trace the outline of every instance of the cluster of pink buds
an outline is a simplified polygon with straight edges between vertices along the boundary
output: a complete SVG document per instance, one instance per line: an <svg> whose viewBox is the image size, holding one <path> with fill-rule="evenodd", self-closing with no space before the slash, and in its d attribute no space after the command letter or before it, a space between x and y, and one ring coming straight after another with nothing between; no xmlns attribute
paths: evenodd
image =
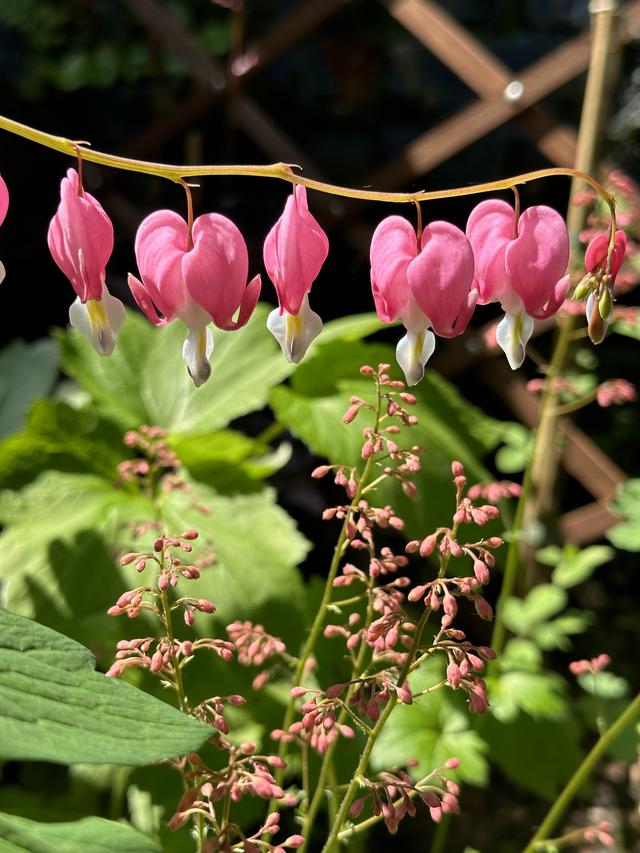
<svg viewBox="0 0 640 853"><path fill-rule="evenodd" d="M385 670L371 677L358 679L357 686L350 699L350 705L354 706L362 717L367 717L374 723L378 720L382 709L387 703L391 694L395 693L401 703L409 705L413 703L413 697L407 680L401 686L397 685L397 674L392 670ZM327 694L336 689L339 685L328 689Z"/></svg>
<svg viewBox="0 0 640 853"><path fill-rule="evenodd" d="M477 578L449 578L437 579L428 583L419 585L413 588L408 595L408 601L416 602L422 599L424 604L434 612L443 611L441 623L443 627L450 627L457 613L457 597L465 597L473 603L477 613L481 618L490 621L493 617L493 612L491 606L480 594L481 585Z"/></svg>
<svg viewBox="0 0 640 853"><path fill-rule="evenodd" d="M153 637L117 641L116 659L106 674L107 676L117 678L127 669L134 667L144 668L154 673L160 673L164 670L171 670L175 662L184 659L189 659L193 653L193 644L189 641L170 641Z"/></svg>
<svg viewBox="0 0 640 853"><path fill-rule="evenodd" d="M330 698L327 693L307 700L301 706L300 710L303 715L302 720L292 723L286 732L278 728L271 732L271 736L275 741L290 742L297 740L305 742L320 753L325 753L333 741L340 735L349 738L354 737L354 731L350 726L337 722L342 703L333 696ZM305 687L293 687L290 694L297 699L309 692Z"/></svg>
<svg viewBox="0 0 640 853"><path fill-rule="evenodd" d="M178 474L181 464L179 459L166 440L167 434L164 430L156 426L141 425L137 430L130 430L125 433L123 441L126 446L137 451L140 455L133 459L125 460L118 465L119 479L121 483L133 482L143 489L152 492L159 484L163 491L186 490L187 486Z"/></svg>
<svg viewBox="0 0 640 853"><path fill-rule="evenodd" d="M569 669L574 676L584 675L590 673L595 675L607 667L610 663L610 656L606 654L601 654L589 660L584 659L569 663Z"/></svg>
<svg viewBox="0 0 640 853"><path fill-rule="evenodd" d="M233 694L225 697L215 696L209 698L200 703L194 710L193 714L211 725L224 735L228 734L230 730L228 722L224 717L225 703L235 706L241 706L246 703L246 699L238 694Z"/></svg>
<svg viewBox="0 0 640 853"><path fill-rule="evenodd" d="M227 625L226 630L236 651L239 663L245 666L262 666L268 661L269 668L262 670L254 679L252 684L254 691L259 689L271 678L273 665L288 657L285 644L281 639L266 632L262 624L255 624L249 621L237 621Z"/></svg>
<svg viewBox="0 0 640 853"><path fill-rule="evenodd" d="M635 401L637 397L636 389L633 384L623 379L613 379L600 384L597 389L596 394L596 399L599 406L603 407L607 407L611 405L622 405L626 403Z"/></svg>
<svg viewBox="0 0 640 853"><path fill-rule="evenodd" d="M593 844L599 844L603 847L613 847L614 843L614 839L611 834L612 826L610 822L603 821L598 824L583 831L583 838L586 843Z"/></svg>
<svg viewBox="0 0 640 853"><path fill-rule="evenodd" d="M417 813L413 799L419 797L428 806L432 821L439 822L444 813L457 813L459 809L458 797L460 788L455 782L444 775L444 771L457 768L459 764L458 758L451 758L441 767L419 782L414 783L408 773L401 769L394 772L383 771L373 780L363 780L363 785L370 789L365 796L354 800L348 814L353 820L360 815L367 799L371 798L373 802L373 815L382 816L389 833L396 834L400 821L407 815L413 817ZM410 761L406 766L413 767L418 762Z"/></svg>

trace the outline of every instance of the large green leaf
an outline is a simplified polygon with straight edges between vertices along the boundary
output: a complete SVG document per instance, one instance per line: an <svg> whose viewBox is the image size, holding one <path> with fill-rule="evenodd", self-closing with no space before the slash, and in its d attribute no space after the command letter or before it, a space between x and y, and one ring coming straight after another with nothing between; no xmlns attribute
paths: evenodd
<svg viewBox="0 0 640 853"><path fill-rule="evenodd" d="M210 543L217 555L217 563L203 571L198 583L185 581L182 592L210 598L216 603L216 623L224 623L241 618L261 618L272 611L270 622L273 626L275 613L279 614L284 624L298 622L304 603L304 590L300 574L296 567L308 551L309 545L297 530L293 521L276 503L274 490L266 489L254 494L223 496L199 484L194 492L175 491L169 494L160 511L167 530L176 532L195 527L200 533L199 547ZM193 494L197 494L197 503L211 511L203 512L195 507Z"/></svg>
<svg viewBox="0 0 640 853"><path fill-rule="evenodd" d="M122 433L111 424L97 417L91 408L75 409L62 400L37 400L30 408L25 429L0 441L0 486L16 488L35 478L43 470L49 468L66 471L93 472L114 480L118 462L126 455L122 442Z"/></svg>
<svg viewBox="0 0 640 853"><path fill-rule="evenodd" d="M215 343L211 379L199 389L194 387L180 355L187 329L178 320L159 330L135 313L129 312L115 351L109 359L101 358L82 337L72 330L59 336L62 368L90 394L102 412L126 429L145 423L162 426L172 432L186 434L209 432L225 426L233 419L265 406L270 389L294 369L287 363L275 341L265 328L267 306L259 305L247 326L233 333L214 332Z"/></svg>
<svg viewBox="0 0 640 853"><path fill-rule="evenodd" d="M132 827L125 824L96 817L88 817L77 821L61 823L41 823L22 817L0 813L0 849L5 853L116 853L157 853L161 850L157 843Z"/></svg>
<svg viewBox="0 0 640 853"><path fill-rule="evenodd" d="M16 340L0 352L0 438L20 429L30 403L39 397L46 396L52 388L58 374L58 365L55 347L52 341L44 339L31 344Z"/></svg>
<svg viewBox="0 0 640 853"><path fill-rule="evenodd" d="M425 448L421 472L414 478L419 492L415 500L408 499L395 484L382 489L378 501L392 503L407 523L407 533L411 536L425 535L434 526L446 523L453 511L454 491L451 482L451 461L457 459L465 464L470 481L490 479L479 457L495 445L499 439L496 422L465 402L453 386L433 372L427 374L421 385L412 390L418 395L418 404L411 410L418 416L418 424L405 432L400 443L406 445L418 444ZM352 394L373 400L374 384L358 375L358 366L394 360L392 350L384 345L339 341L318 348L317 355L304 362L292 377L291 386L274 388L269 399L277 417L316 454L328 458L331 462L352 465L361 464L362 427L372 424L372 413L362 410L353 424L345 425L341 420Z"/></svg>
<svg viewBox="0 0 640 853"><path fill-rule="evenodd" d="M485 756L486 745L481 737L471 729L471 717L463 703L447 687L417 698L412 705L397 705L377 740L372 756L372 766L379 771L403 765L410 759L418 759L418 765L410 771L416 780L442 766L450 757L456 757L461 761L456 774L464 781L479 785L486 784L488 777L488 766ZM440 665L431 664L421 668L409 681L415 693L440 681L443 677Z"/></svg>
<svg viewBox="0 0 640 853"><path fill-rule="evenodd" d="M212 733L205 725L170 706L127 684L94 671L95 660L90 651L74 641L37 623L7 611L0 611L0 756L5 759L47 760L70 764L78 762L135 765L175 756L198 749Z"/></svg>
<svg viewBox="0 0 640 853"><path fill-rule="evenodd" d="M116 489L109 481L93 475L48 471L21 491L0 491L0 521L5 527L0 537L3 559L0 563L0 577L2 581L2 604L10 610L35 619L90 645L101 657L123 631L106 613L107 609L131 583L114 558L128 543L127 523L153 520L155 513L150 501L126 489Z"/></svg>

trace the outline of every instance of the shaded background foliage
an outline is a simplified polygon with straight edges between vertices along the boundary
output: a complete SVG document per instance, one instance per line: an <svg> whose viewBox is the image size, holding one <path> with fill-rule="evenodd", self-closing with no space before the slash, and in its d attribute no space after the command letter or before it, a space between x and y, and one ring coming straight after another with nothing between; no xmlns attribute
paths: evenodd
<svg viewBox="0 0 640 853"><path fill-rule="evenodd" d="M327 180L360 187L369 173L421 133L474 99L468 88L373 1L354 0L243 86L320 168ZM145 30L124 2L108 0L4 0L0 5L0 112L67 138L88 139L96 149L126 154L154 120L174 114L196 88L189 72L168 48ZM335 497L329 484L308 484L314 454L357 453L356 442L332 432L361 361L389 358L394 335L382 332L373 347L339 336L326 341L285 387L271 389L289 370L274 366L267 388L258 392L257 360L226 380L246 405L223 411L213 423L214 401L205 402L200 424L166 423L194 481L214 485L234 514L233 501L257 502L266 515L278 511L263 479L271 475L281 503L318 547L303 565L306 576L321 574L332 545L331 533L316 522L323 505ZM448 724L452 749L464 736L472 758L466 778L492 787L468 788L451 850L468 843L501 853L516 850L580 755L580 728L589 708L567 709L568 690L551 678L519 693L519 706L482 730L497 766L490 773L468 722L458 730L455 709L446 703L394 731L386 748L393 757L405 731L420 730L424 755ZM152 413L129 407L116 380L118 361L104 367L73 336L61 338L62 369L89 395L92 407L81 416L63 400L39 402L31 409L29 427L0 446L3 488L26 487L15 506L6 495L0 511L15 564L29 560L20 514L38 499L37 482L47 495L65 492L65 477L89 473L107 484L120 457L120 430L137 426L136 417ZM0 145L0 169L11 191L11 209L0 234L1 256L8 272L0 296L6 337L41 338L53 326L65 326L72 291L48 255L45 236L67 162L60 155L5 134ZM552 667L563 673L568 659L606 650L616 655L617 670L632 681L637 674L627 649L638 641L631 560L617 557L607 574L550 596L521 640L544 650ZM469 453L466 463L479 479L494 468L493 452L506 439L500 421L511 416L470 371L458 380L464 397L491 415L475 410L434 374L420 390L428 473L438 484L445 481L447 459ZM580 0L499 1L453 0L441 4L516 72L588 25L587 3ZM40 543L63 600L58 602L30 593L31 615L86 642L109 620L91 621L119 584L100 589L100 576L112 563L110 528L100 529L102 505L98 502L93 535L79 526L61 543L55 530ZM127 302L126 273L134 270L133 241L139 221L157 207L184 208L181 188L156 178L85 166L85 182L113 218L117 245L107 273L110 289ZM9 764L4 771L3 810L52 816L109 813L107 787L82 794L74 783L83 771ZM433 189L496 178L548 165L517 125L508 123L405 189ZM289 186L238 178L206 178L196 194L196 212L215 210L232 217L248 240L252 272L262 271L261 242L282 208ZM265 155L238 129L224 97L185 130L146 148L142 157L169 162L265 162ZM367 252L350 240L347 228L321 212L317 216L330 231L331 254L312 294L312 305L326 319L371 310ZM636 133L640 119L638 48L625 51L606 136L611 158L638 178ZM165 0L164 4L206 53L224 65L237 35L232 14L208 0ZM593 415L589 409L590 432L632 476L640 471L633 413L626 410ZM537 635L563 614L567 604L596 614L586 634L573 636L573 650L562 640L543 644ZM59 374L53 348L41 343L32 360L10 359L11 373L21 362L37 380L29 398L45 397ZM246 2L244 28L248 41L266 31L296 6L295 1ZM270 449L251 442L273 419L268 402L295 448L288 463L264 461ZM584 82L580 77L544 101L552 113L577 126ZM627 373L629 340L609 338L592 368L605 377ZM568 201L568 182L553 179L525 187L523 203L548 203L563 211ZM303 602L297 602L293 621L261 602L255 612L277 633L300 633ZM450 219L463 227L473 201L462 198L425 207L426 217ZM84 558L90 560L95 609L81 610L74 582ZM296 562L308 547L282 513L283 541ZM405 824L397 844L424 850L425 823ZM417 511L430 519L447 510L426 483ZM553 772L535 764L541 745L553 744L564 758ZM152 353L142 384L176 381L180 367L154 370ZM164 800L169 801L175 779L151 783L142 769L134 776L138 793L165 785ZM361 220L368 231L394 208L377 205L362 210ZM57 777L65 793L48 812L43 803ZM521 775L509 759L525 743L521 721L529 713ZM320 652L325 672L338 675L332 648ZM130 323L132 340L148 341L151 330ZM565 506L581 502L582 492L573 484L565 493ZM259 726L276 725L267 708L258 709ZM139 826L150 803L141 793L137 807ZM265 345L263 365L284 365ZM392 849L383 833L367 849ZM539 675L529 644L526 671ZM625 808L627 793L606 778ZM5 436L19 429L19 422L2 423ZM264 281L263 299L275 302L271 286ZM48 468L49 492L37 477ZM108 658L106 634L98 658ZM178 359L175 340L166 357ZM227 375L216 359L221 385ZM109 643L120 628L110 623ZM509 625L515 633L522 613Z"/></svg>

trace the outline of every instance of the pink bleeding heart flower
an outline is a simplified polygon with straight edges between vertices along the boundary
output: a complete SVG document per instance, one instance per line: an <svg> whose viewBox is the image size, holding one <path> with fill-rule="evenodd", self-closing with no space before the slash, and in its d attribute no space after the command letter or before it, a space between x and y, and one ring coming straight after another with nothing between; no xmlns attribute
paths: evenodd
<svg viewBox="0 0 640 853"><path fill-rule="evenodd" d="M277 291L279 308L271 312L266 325L280 345L287 360L297 364L303 357L312 341L319 335L322 329L322 322L318 314L312 311L309 306L308 294L328 254L329 246L327 235L309 211L305 186L296 185L286 203L283 213L266 237L263 250L265 268Z"/></svg>
<svg viewBox="0 0 640 853"><path fill-rule="evenodd" d="M470 244L462 231L450 223L435 221L426 226L419 242L414 229L407 220L399 216L391 216L380 222L373 235L370 252L372 289L378 317L389 323L400 319L408 332L397 345L396 356L409 385L415 385L423 378L425 365L435 349L435 334L444 337L453 337L462 333L468 325L479 295L473 288L474 260Z"/></svg>
<svg viewBox="0 0 640 853"><path fill-rule="evenodd" d="M113 351L118 333L126 318L124 305L107 291L105 280L107 263L112 253L114 242L113 226L108 216L98 201L84 190L74 169L69 169L61 184L61 199L56 213L50 223L48 231L48 245L54 261L71 283L78 297L69 309L70 324L86 337L100 355L109 355Z"/></svg>
<svg viewBox="0 0 640 853"><path fill-rule="evenodd" d="M210 321L223 330L236 330L247 323L255 307L261 290L261 277L257 274L247 285L248 265L247 247L240 231L232 221L220 214L206 214L196 218L191 229L182 217L170 210L160 210L149 215L140 225L135 239L135 253L142 281L129 273L128 281L135 300L150 321L160 327L178 317L190 330L181 352L194 383L199 386L209 378L211 371L209 359L213 350L213 338L208 325Z"/></svg>
<svg viewBox="0 0 640 853"><path fill-rule="evenodd" d="M504 201L492 199L479 203L470 214L466 230L475 258L475 284L480 294L480 305L498 301L506 314L496 329L496 340L505 353L511 367L515 369L523 364L526 345L533 331L534 319L550 318L561 307L570 284L570 277L565 275L569 257L569 239L565 221L554 209L544 206L533 206L524 211L517 221L514 209Z"/></svg>
<svg viewBox="0 0 640 853"><path fill-rule="evenodd" d="M0 174L0 226L5 218L8 210L9 202L9 195L7 185ZM5 279L5 268L0 260L0 283Z"/></svg>
<svg viewBox="0 0 640 853"><path fill-rule="evenodd" d="M598 344L603 340L613 315L613 288L617 276L624 261L627 247L627 237L625 231L617 230L615 236L614 246L609 254L609 236L603 233L597 234L590 240L585 253L585 265L587 274L575 289L574 298L584 289L589 293L586 305L586 313L589 334L592 342Z"/></svg>

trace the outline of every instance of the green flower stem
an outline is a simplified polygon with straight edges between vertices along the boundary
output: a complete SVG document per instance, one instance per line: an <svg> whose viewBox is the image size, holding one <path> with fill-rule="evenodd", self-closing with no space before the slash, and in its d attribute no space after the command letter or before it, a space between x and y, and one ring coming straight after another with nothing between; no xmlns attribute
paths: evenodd
<svg viewBox="0 0 640 853"><path fill-rule="evenodd" d="M323 758L313 797L304 818L303 829L304 843L299 853L305 853L317 814L325 794L325 783L334 775L333 756L339 739L335 738L329 745ZM336 725L343 725L348 715L348 705L358 686L353 679L358 679L364 670L369 650L366 641L363 636L357 656L352 669L351 684L345 698L345 705L337 719ZM373 597L370 592L364 626L370 623L373 613ZM332 795L330 802L332 806L331 825L335 823L337 815ZM372 589L373 579L369 578L369 589Z"/></svg>
<svg viewBox="0 0 640 853"><path fill-rule="evenodd" d="M302 681L307 663L312 654L323 627L333 591L333 583L337 575L341 560L347 544L347 529L352 516L358 505L368 481L375 459L373 455L367 459L358 485L356 493L345 516L334 551L323 593L322 599L296 667L293 686L299 686ZM296 698L290 696L281 728L286 732L294 719L296 707ZM377 389L377 399L375 411L374 432L378 431L381 418L382 393L378 384ZM279 751L279 757L285 760L288 750L288 742L281 741ZM277 784L281 784L284 778L284 769L279 769L275 776ZM268 813L274 810L275 802L270 800L268 806Z"/></svg>
<svg viewBox="0 0 640 853"><path fill-rule="evenodd" d="M291 165L280 163L268 165L223 165L183 166L143 161L92 150L86 147L89 143L71 140L35 129L4 116L0 116L0 128L44 146L76 158L114 168L148 174L178 182L186 178L209 176L247 176L273 178L308 187L322 193L363 200L397 203L410 203L505 190L530 181L553 176L566 176L579 179L590 185L606 202L611 213L613 234L615 234L615 214L614 199L599 182L587 174L578 170L561 167L554 167L526 173L506 179L433 192L401 193L381 192L348 188L306 178L294 173Z"/></svg>
<svg viewBox="0 0 640 853"><path fill-rule="evenodd" d="M525 849L523 853L536 853L540 848L540 843L547 839L549 835L563 815L569 805L586 782L593 769L603 755L620 735L640 714L640 693L635 698L625 709L611 726L600 737L567 784L544 819L538 830Z"/></svg>
<svg viewBox="0 0 640 853"><path fill-rule="evenodd" d="M184 686L181 667L177 656L172 653L172 665L174 673L175 683L175 688L178 698L180 710L184 713L189 713L189 707ZM173 629L171 607L167 591L161 591L160 596L162 607L163 619L165 624L168 640L172 649L175 639Z"/></svg>

